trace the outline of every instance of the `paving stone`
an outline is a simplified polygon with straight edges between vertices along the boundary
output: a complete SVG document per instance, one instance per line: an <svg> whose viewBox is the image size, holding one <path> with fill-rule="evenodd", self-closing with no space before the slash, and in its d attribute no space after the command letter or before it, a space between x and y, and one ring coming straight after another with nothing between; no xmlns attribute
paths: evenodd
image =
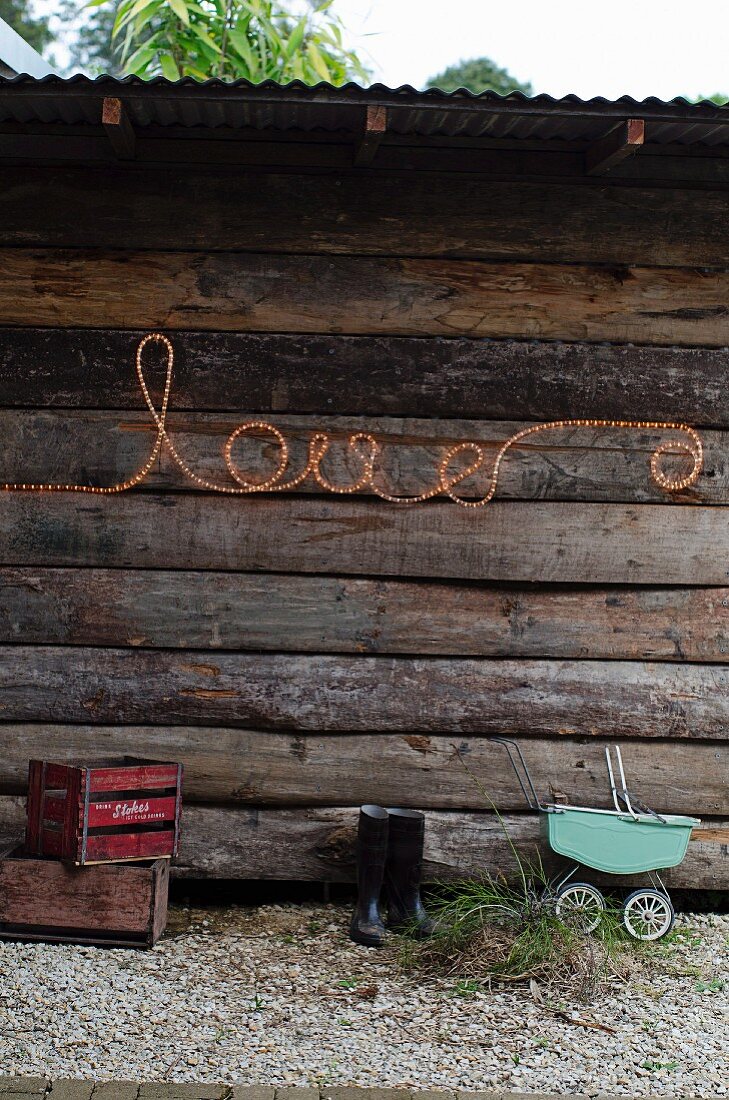
<svg viewBox="0 0 729 1100"><path fill-rule="evenodd" d="M94 1091L94 1083L92 1080L68 1079L59 1079L53 1081L51 1085L50 1091L47 1095L46 1100L50 1100L51 1096L55 1100L90 1100Z"/></svg>
<svg viewBox="0 0 729 1100"><path fill-rule="evenodd" d="M229 1092L228 1087L220 1083L207 1084L199 1083L164 1083L157 1082L143 1084L139 1087L138 1100L221 1100Z"/></svg>
<svg viewBox="0 0 729 1100"><path fill-rule="evenodd" d="M99 1082L94 1085L93 1100L136 1100L139 1089L139 1083L124 1081L108 1081L106 1082Z"/></svg>
<svg viewBox="0 0 729 1100"><path fill-rule="evenodd" d="M375 1088L347 1086L335 1087L321 1088L321 1100L411 1100L412 1093L409 1089L387 1088Z"/></svg>
<svg viewBox="0 0 729 1100"><path fill-rule="evenodd" d="M411 1094L413 1100L455 1100L456 1095L455 1090L413 1090Z"/></svg>
<svg viewBox="0 0 729 1100"><path fill-rule="evenodd" d="M278 1088L275 1092L275 1100L320 1100L320 1093L318 1088L296 1087Z"/></svg>
<svg viewBox="0 0 729 1100"><path fill-rule="evenodd" d="M41 1077L17 1076L10 1077L0 1077L0 1096L22 1094L28 1096L42 1096L48 1088L50 1083L48 1079Z"/></svg>
<svg viewBox="0 0 729 1100"><path fill-rule="evenodd" d="M274 1100L275 1091L274 1087L260 1086L232 1086L229 1092L223 1100Z"/></svg>

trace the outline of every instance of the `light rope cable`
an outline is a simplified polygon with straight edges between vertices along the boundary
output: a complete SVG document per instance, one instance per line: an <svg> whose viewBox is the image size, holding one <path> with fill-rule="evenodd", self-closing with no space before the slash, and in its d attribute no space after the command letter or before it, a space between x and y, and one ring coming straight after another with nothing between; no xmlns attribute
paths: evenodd
<svg viewBox="0 0 729 1100"><path fill-rule="evenodd" d="M333 485L321 471L321 465L331 446L331 437L323 431L316 431L308 442L307 461L302 471L288 480L283 480L289 461L289 447L282 431L264 420L247 421L237 426L229 435L223 447L225 465L236 485L222 485L197 475L181 456L167 431L166 423L173 378L174 352L171 340L159 333L149 333L138 343L135 360L136 373L143 397L157 429L154 443L147 459L130 478L107 487L73 483L29 483L7 482L0 485L0 492L69 492L110 495L123 492L143 483L164 446L183 474L198 487L212 492L235 495L289 491L299 487L310 475L325 492L348 495L366 490L383 500L400 505L413 505L443 494L465 508L480 508L495 497L502 462L509 449L529 436L569 428L633 429L680 432L687 438L660 443L650 456L650 474L656 485L668 493L681 491L696 483L703 467L703 445L698 432L687 424L674 422L585 418L560 419L534 425L517 431L500 446L493 463L488 491L478 500L466 500L455 492L457 486L483 468L487 453L480 443L463 441L447 449L439 465L437 482L419 495L399 496L390 494L375 483L375 466L383 448L374 436L366 432L353 433L348 440L349 449L362 464L362 473L356 481L346 486ZM234 442L251 431L263 431L272 435L280 447L279 465L271 476L260 482L248 481L232 457ZM142 353L149 342L161 343L166 349L167 363L161 408L158 412L149 392L142 365ZM661 456L668 454L685 454L692 459L692 469L682 477L670 477L661 468ZM474 456L470 466L459 472L449 472L455 456L467 453Z"/></svg>

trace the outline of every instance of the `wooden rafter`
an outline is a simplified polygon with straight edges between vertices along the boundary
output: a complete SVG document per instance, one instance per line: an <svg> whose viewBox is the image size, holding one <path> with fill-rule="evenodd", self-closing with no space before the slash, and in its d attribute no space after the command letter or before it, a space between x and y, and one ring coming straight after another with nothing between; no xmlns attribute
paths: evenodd
<svg viewBox="0 0 729 1100"><path fill-rule="evenodd" d="M590 145L585 154L585 166L587 175L601 175L607 173L623 160L632 155L644 144L645 130L645 123L643 119L628 119L620 123Z"/></svg>
<svg viewBox="0 0 729 1100"><path fill-rule="evenodd" d="M121 100L115 97L104 97L102 111L102 123L110 143L116 156L120 159L133 159L135 155L136 140L134 130L124 106Z"/></svg>
<svg viewBox="0 0 729 1100"><path fill-rule="evenodd" d="M356 146L354 160L355 166L361 167L370 165L373 161L387 128L387 111L384 106L376 105L367 106L364 132Z"/></svg>

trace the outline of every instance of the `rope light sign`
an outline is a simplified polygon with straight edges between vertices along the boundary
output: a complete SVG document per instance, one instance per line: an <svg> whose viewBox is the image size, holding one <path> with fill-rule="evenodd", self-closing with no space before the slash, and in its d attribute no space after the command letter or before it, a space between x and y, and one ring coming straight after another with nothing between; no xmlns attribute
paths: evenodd
<svg viewBox="0 0 729 1100"><path fill-rule="evenodd" d="M143 483L164 448L182 473L197 486L208 491L231 495L243 495L292 491L311 477L324 492L346 495L366 491L395 505L411 506L439 496L445 496L464 508L480 508L489 503L496 494L501 466L508 450L530 436L571 428L640 429L658 432L673 431L683 437L660 443L650 455L650 476L658 487L669 493L681 491L696 483L703 467L703 443L697 431L689 425L677 422L583 418L561 419L538 424L519 430L501 444L492 463L488 491L478 499L467 499L456 492L458 486L485 467L486 451L482 445L473 441L458 442L444 451L432 485L419 495L401 496L390 494L377 483L377 466L383 447L371 433L357 431L348 438L348 446L361 467L361 474L349 485L334 485L320 469L332 443L327 432L317 431L309 439L306 465L300 472L287 478L289 448L286 438L273 424L262 420L251 420L240 424L228 436L221 453L233 484L219 484L195 473L178 451L166 428L166 422L173 382L174 350L171 341L161 333L149 333L138 343L135 359L136 373L142 395L157 430L153 446L145 462L129 478L109 486L97 486L75 483L0 483L0 492L62 492L110 495L124 492ZM266 432L278 443L280 455L278 467L267 479L255 482L248 479L232 455L236 441L252 432ZM166 373L161 405L158 411L149 392L142 364L143 349L151 342L161 343L166 350ZM692 460L691 470L682 477L671 477L662 467L662 455L683 454ZM453 470L454 460L459 456L471 457L465 469Z"/></svg>

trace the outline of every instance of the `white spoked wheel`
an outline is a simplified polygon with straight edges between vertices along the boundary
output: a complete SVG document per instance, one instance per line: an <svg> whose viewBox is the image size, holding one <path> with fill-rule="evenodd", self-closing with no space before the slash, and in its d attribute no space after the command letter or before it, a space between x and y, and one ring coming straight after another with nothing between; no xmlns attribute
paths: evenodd
<svg viewBox="0 0 729 1100"><path fill-rule="evenodd" d="M587 883L573 882L565 885L558 892L555 908L556 915L564 923L585 933L593 932L599 925L603 914L606 908L604 897L598 889Z"/></svg>
<svg viewBox="0 0 729 1100"><path fill-rule="evenodd" d="M646 941L657 940L669 932L673 925L675 917L674 907L667 895L652 889L639 889L630 894L624 902L623 911L623 923L629 934L636 939Z"/></svg>

